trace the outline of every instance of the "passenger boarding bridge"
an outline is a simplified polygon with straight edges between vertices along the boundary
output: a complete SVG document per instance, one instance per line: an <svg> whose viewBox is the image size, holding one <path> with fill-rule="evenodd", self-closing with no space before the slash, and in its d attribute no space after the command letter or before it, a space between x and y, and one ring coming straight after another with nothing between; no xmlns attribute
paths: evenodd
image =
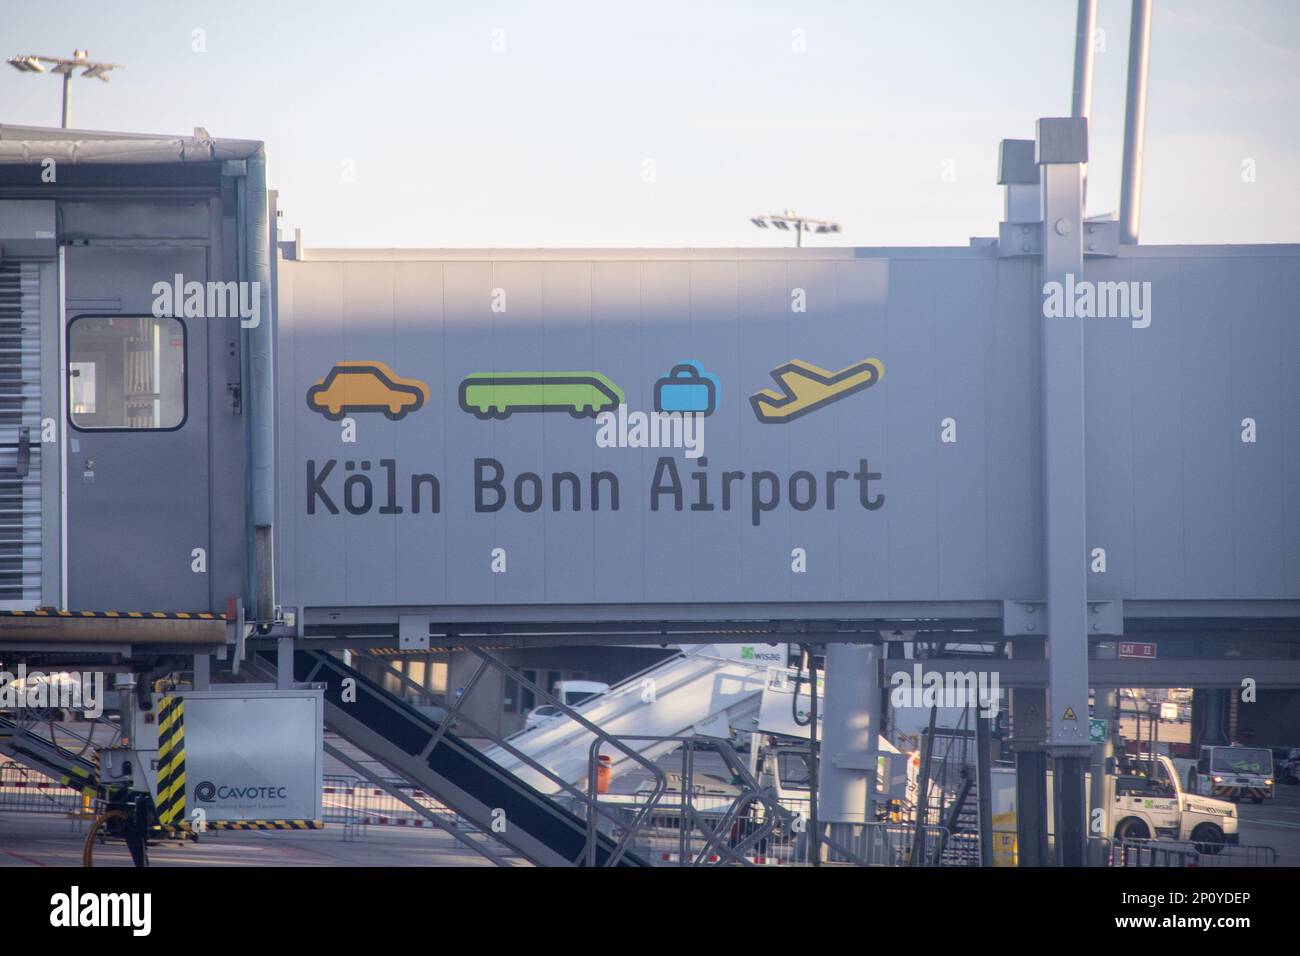
<svg viewBox="0 0 1300 956"><path fill-rule="evenodd" d="M1088 120L1076 112L998 147L1006 212L994 235L960 248L462 250L318 249L278 237L264 149L255 141L0 126L0 661L48 670L100 670L115 676L133 770L110 782L95 765L5 718L0 748L52 777L83 779L95 797L176 828L201 807L214 823L267 822L311 801L258 810L210 801L167 748L229 717L226 698L297 708L303 740L327 727L440 800L511 853L538 864L645 865L599 808L574 746L560 763L511 740L483 753L451 700L446 719L429 718L352 669L344 650L469 648L491 669L499 647L593 644L794 644L826 649L820 825L871 822L882 685L938 647L945 666L996 672L1009 697L1019 770L1021 859L1045 859L1046 767L1054 765L1058 859L1083 862L1084 771L1092 760L1088 690L1134 686L1300 688L1300 384L1286 363L1300 351L1300 246L1138 246L1132 208L1118 220L1084 216ZM646 769L705 718L736 722L733 706L766 677L742 666L733 692L697 721L641 716L597 728L592 708L566 714L620 762ZM1121 653L1123 643L1160 645L1154 660Z"/></svg>

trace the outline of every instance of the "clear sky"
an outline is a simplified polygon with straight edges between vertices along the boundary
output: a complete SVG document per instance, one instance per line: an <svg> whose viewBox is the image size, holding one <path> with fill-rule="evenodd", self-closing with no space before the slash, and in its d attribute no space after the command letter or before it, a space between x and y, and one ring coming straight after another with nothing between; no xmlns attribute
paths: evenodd
<svg viewBox="0 0 1300 956"><path fill-rule="evenodd" d="M67 55L82 46L95 58L125 64L110 82L74 80L73 126L180 134L202 125L214 135L265 140L288 234L299 225L309 246L712 246L789 244L790 235L754 229L750 216L789 208L844 223L837 245L957 245L995 233L1002 202L995 182L998 139L1032 137L1035 118L1069 113L1075 2L1071 0L851 0L448 2L328 0L0 0L0 54ZM1143 242L1300 242L1300 2L1294 0L1155 0L1142 231ZM1100 0L1088 213L1117 212L1129 11L1128 0ZM54 77L0 69L0 123L58 125L60 89Z"/></svg>

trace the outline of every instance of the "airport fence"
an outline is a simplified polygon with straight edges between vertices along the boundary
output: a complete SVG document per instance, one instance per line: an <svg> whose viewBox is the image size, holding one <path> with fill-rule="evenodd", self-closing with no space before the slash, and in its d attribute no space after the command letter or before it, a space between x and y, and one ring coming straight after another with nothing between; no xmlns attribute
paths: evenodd
<svg viewBox="0 0 1300 956"><path fill-rule="evenodd" d="M1278 853L1273 847L1254 845L1211 844L1182 841L1147 840L1124 840L1113 842L1109 865L1117 867L1177 867L1200 868L1237 867L1272 867L1277 865Z"/></svg>
<svg viewBox="0 0 1300 956"><path fill-rule="evenodd" d="M61 784L14 761L1 761L0 766L0 812L43 813L65 815L82 815L84 808L84 799L79 791Z"/></svg>
<svg viewBox="0 0 1300 956"><path fill-rule="evenodd" d="M631 832L631 850L656 866L812 866L816 857L822 865L908 867L917 846L915 826L907 822L819 823L820 839L813 839L807 799L780 799L781 814L761 800L739 800L734 795L684 794L668 790L651 804L647 794L608 795L601 798L602 807L617 815L620 825L601 828L617 840ZM978 834L950 832L941 825L926 825L924 829L918 866L971 866L979 864Z"/></svg>
<svg viewBox="0 0 1300 956"><path fill-rule="evenodd" d="M398 779L384 780L384 788L356 776L328 775L322 778L322 822L343 826L344 840L364 838L370 827L399 827L419 829L455 828L465 832L476 832L477 827L430 795ZM406 800L413 802L434 819L416 810Z"/></svg>

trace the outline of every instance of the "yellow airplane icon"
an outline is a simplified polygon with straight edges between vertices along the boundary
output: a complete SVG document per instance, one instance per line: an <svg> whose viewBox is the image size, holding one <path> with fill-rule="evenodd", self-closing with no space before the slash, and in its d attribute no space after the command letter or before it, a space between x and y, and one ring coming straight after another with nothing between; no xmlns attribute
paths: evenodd
<svg viewBox="0 0 1300 956"><path fill-rule="evenodd" d="M800 360L791 360L772 370L771 375L781 385L781 393L766 388L750 396L750 402L758 419L766 423L785 423L875 384L884 376L884 364L875 358L867 358L838 371L833 372Z"/></svg>

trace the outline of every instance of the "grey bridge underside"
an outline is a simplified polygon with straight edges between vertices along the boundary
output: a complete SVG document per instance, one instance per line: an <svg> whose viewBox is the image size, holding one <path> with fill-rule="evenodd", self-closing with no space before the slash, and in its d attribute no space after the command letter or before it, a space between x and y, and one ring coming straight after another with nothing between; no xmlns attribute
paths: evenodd
<svg viewBox="0 0 1300 956"><path fill-rule="evenodd" d="M789 642L835 643L920 642L939 644L1009 643L1015 645L1045 642L1046 634L1025 633L1025 608L1041 607L1034 602L945 602L828 604L694 605L653 606L626 605L403 608L399 612L429 619L430 648L486 646L511 647L616 644ZM1300 601L1217 601L1126 601L1097 617L1106 623L1089 636L1095 656L1088 661L1090 687L1231 687L1248 678L1261 688L1300 689ZM398 608L312 608L300 616L299 646L324 648L396 646ZM1048 668L1045 660L941 656L930 659L926 666L943 670L997 672L1004 688L1042 688L1048 685ZM1180 642L1179 655L1153 660L1119 660L1114 645L1121 640ZM1220 644L1249 643L1244 657L1206 656L1196 643ZM885 660L885 675L911 669L916 660Z"/></svg>
<svg viewBox="0 0 1300 956"><path fill-rule="evenodd" d="M1240 687L1243 680L1251 679L1258 688L1279 689L1300 689L1300 660L1256 659L1201 659L1146 660L1089 660L1088 681L1092 688L1161 687L1196 688L1217 688ZM997 673L1001 688L1042 688L1047 686L1047 665L1045 660L990 660L986 658L933 658L924 662L927 669L955 672ZM886 660L885 677L887 684L892 674L901 672L911 677L916 660Z"/></svg>
<svg viewBox="0 0 1300 956"><path fill-rule="evenodd" d="M752 603L723 604L681 603L662 605L626 604L375 607L311 607L299 612L297 636L385 635L395 631L399 616L427 617L431 632L467 641L486 637L495 643L511 635L547 635L559 638L574 634L586 643L599 634L601 643L641 643L648 634L700 634L702 642L748 642L765 633L780 641L801 633L816 634L819 641L861 641L863 633L885 630L918 630L967 636L976 631L984 640L1014 636L1038 636L1026 625L1043 606L1041 601L1003 601ZM1194 630L1300 631L1300 600L1137 600L1088 602L1097 614L1091 636Z"/></svg>

